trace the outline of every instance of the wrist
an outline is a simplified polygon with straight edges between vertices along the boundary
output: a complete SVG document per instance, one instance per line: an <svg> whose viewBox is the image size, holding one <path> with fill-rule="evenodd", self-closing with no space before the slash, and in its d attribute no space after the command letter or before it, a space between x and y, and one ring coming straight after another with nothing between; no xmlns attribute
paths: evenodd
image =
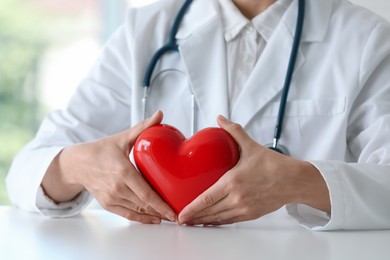
<svg viewBox="0 0 390 260"><path fill-rule="evenodd" d="M310 163L306 161L296 161L296 166L291 172L289 181L291 189L292 195L288 204L294 203L299 204L305 204L311 207L330 213L331 209L330 199L329 192L327 185L324 179L318 169Z"/></svg>
<svg viewBox="0 0 390 260"><path fill-rule="evenodd" d="M77 179L79 175L80 174L75 174L76 169L74 169L74 165L75 166L77 161L75 157L77 150L75 152L75 146L71 146L62 150L59 154L56 159L57 160L56 164L59 180L65 185L70 187L74 186L75 187L80 187L82 188L81 184L81 180Z"/></svg>
<svg viewBox="0 0 390 260"><path fill-rule="evenodd" d="M76 197L83 189L83 186L77 183L72 177L68 170L66 169L67 165L72 165L68 162L64 161L64 149L55 157L48 168L42 181L41 185L47 196L56 202L64 202L69 201Z"/></svg>

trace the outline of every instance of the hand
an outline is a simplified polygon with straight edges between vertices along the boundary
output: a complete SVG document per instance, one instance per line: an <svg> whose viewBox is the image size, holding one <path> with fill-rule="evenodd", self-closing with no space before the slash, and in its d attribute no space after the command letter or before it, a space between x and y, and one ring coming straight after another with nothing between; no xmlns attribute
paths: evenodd
<svg viewBox="0 0 390 260"><path fill-rule="evenodd" d="M289 203L304 203L330 212L329 193L324 180L316 168L307 162L297 160L277 153L256 143L243 129L240 125L231 122L221 116L217 118L219 126L229 132L237 142L241 150L240 160L234 168L229 171L216 183L183 209L178 218L179 223L193 225L220 225L255 219L274 211Z"/></svg>
<svg viewBox="0 0 390 260"><path fill-rule="evenodd" d="M129 159L129 155L137 137L146 129L151 126L161 122L163 116L161 112L158 112L150 118L142 122L128 130L112 136L100 139L96 141L88 143L75 145L63 150L49 168L43 181L42 185L46 193L56 201L65 201L71 199L84 188L90 192L97 200L103 208L107 210L130 220L146 223L160 223L162 219L175 220L175 213L160 197L149 185L133 165Z"/></svg>

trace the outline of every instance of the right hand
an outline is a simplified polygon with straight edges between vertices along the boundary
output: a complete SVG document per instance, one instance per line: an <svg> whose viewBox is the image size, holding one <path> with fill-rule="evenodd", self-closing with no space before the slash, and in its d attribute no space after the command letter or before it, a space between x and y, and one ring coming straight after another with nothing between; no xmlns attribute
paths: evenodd
<svg viewBox="0 0 390 260"><path fill-rule="evenodd" d="M160 223L162 219L175 221L176 217L175 213L151 187L130 161L129 156L131 150L138 136L146 129L156 124L161 123L163 117L162 112L157 112L150 118L141 122L135 126L126 131L88 143L78 144L64 149L56 158L52 163L47 172L42 183L42 186L48 196L57 202L71 199L84 189L88 190L100 204L104 209L130 220L144 223L155 224Z"/></svg>

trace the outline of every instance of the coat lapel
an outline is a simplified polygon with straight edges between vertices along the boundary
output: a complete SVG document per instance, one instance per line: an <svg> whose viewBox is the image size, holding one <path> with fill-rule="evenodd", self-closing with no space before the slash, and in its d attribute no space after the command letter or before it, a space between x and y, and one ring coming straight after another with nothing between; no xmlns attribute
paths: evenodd
<svg viewBox="0 0 390 260"><path fill-rule="evenodd" d="M274 34L275 34L268 43L255 67L255 68L250 77L247 81L242 92L232 110L231 115L231 120L245 126L258 111L271 101L274 97L280 93L283 86L292 45L292 38L288 33L286 27L280 26ZM295 67L295 71L298 71L303 61L303 57L302 53L299 53Z"/></svg>
<svg viewBox="0 0 390 260"><path fill-rule="evenodd" d="M297 14L297 1L293 1L287 11L264 50L253 72L248 80L231 113L231 120L239 123L245 127L256 114L270 102L274 99L278 102L284 83L294 37ZM332 1L320 1L308 0L306 4L306 13L304 29L301 46L308 42L315 41L321 41L324 37L326 32L330 17ZM298 72L306 59L300 48L295 66L294 75ZM291 85L291 89L296 87L294 83L294 77Z"/></svg>
<svg viewBox="0 0 390 260"><path fill-rule="evenodd" d="M216 124L216 118L219 114L229 117L227 78L228 80L225 43L223 35L223 26L219 13L217 0L196 0L193 4L184 18L177 35L180 50L186 71L190 81L190 85L197 101L199 117L204 119L203 123L199 125L199 129ZM271 101L277 99L283 87L295 31L297 12L297 1L293 1L287 11L264 50L253 72L232 110L230 116L231 120L239 123L245 127L255 115ZM306 43L316 41L322 41L326 34L333 4L333 0L324 1L306 0L306 16L304 30L302 38L302 47ZM300 49L295 67L294 74L298 72L305 60L304 55ZM295 88L294 77L291 88Z"/></svg>
<svg viewBox="0 0 390 260"><path fill-rule="evenodd" d="M216 117L220 114L228 117L227 66L225 44L223 34L223 27L218 12L217 2L212 0L199 0L194 2L186 17L183 21L183 25L179 31L177 37L180 42L180 50L190 82L191 87L197 101L199 118L204 119L200 121L199 129L211 125L216 125Z"/></svg>

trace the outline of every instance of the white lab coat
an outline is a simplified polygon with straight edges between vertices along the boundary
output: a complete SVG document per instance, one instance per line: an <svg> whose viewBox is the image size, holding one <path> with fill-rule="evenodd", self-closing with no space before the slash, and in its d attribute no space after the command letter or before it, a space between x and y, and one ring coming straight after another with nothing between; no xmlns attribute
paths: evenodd
<svg viewBox="0 0 390 260"><path fill-rule="evenodd" d="M390 228L390 73L390 25L384 20L343 0L307 0L306 20L300 49L288 101L283 133L280 143L287 146L293 157L309 161L318 168L326 181L330 191L332 210L331 217L303 205L291 205L287 207L290 214L303 224L315 230L346 229L373 229ZM89 141L127 129L141 120L142 79L147 65L153 53L166 42L170 25L183 1L163 0L146 7L131 9L125 23L108 42L95 66L81 84L65 110L52 112L45 119L36 137L16 158L7 179L10 200L20 207L30 210L37 210L46 215L66 215L78 213L91 197L86 192L75 202L56 210L37 209L36 202L41 196L40 184L47 167L60 150L75 143ZM157 109L163 110L165 115L164 123L175 125L188 136L190 132L190 89L194 93L198 106L198 129L216 125L216 116L221 114L242 125L259 144L266 144L272 141L281 90L283 85L295 30L297 11L297 0L292 3L271 38L236 103L229 113L228 102L225 42L216 0L196 0L185 17L177 35L181 54L173 53L165 56L156 68L156 74L148 107L149 115Z"/></svg>

